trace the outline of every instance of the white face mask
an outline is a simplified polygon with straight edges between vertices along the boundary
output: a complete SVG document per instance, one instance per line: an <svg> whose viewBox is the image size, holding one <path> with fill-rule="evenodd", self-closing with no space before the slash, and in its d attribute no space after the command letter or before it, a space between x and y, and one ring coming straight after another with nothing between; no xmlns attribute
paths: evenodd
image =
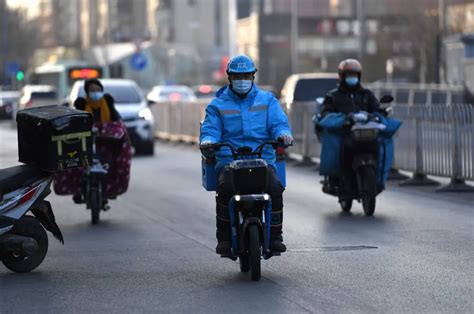
<svg viewBox="0 0 474 314"><path fill-rule="evenodd" d="M359 84L359 80L358 77L354 76L349 76L345 78L345 80L346 84L352 87L357 85Z"/></svg>
<svg viewBox="0 0 474 314"><path fill-rule="evenodd" d="M232 80L232 89L237 93L241 94L245 94L250 91L251 87L252 89L253 81L251 80Z"/></svg>
<svg viewBox="0 0 474 314"><path fill-rule="evenodd" d="M96 92L89 92L89 96L92 100L97 101L101 99L104 95L104 92L100 91Z"/></svg>

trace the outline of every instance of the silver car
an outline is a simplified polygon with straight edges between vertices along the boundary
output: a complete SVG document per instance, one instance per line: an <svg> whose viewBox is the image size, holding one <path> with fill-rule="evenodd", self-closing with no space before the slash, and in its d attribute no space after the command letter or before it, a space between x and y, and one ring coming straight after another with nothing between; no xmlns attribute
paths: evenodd
<svg viewBox="0 0 474 314"><path fill-rule="evenodd" d="M102 79L100 80L104 87L104 92L109 94L114 98L115 106L126 126L133 146L137 154L150 155L154 155L155 120L141 89L134 81L123 79ZM75 100L79 97L85 97L84 85L84 81L78 81L73 86L69 98L69 102L72 106Z"/></svg>
<svg viewBox="0 0 474 314"><path fill-rule="evenodd" d="M183 85L160 85L154 87L147 95L147 99L150 103L159 102L180 102L182 101L187 102L196 100L196 96L191 88Z"/></svg>

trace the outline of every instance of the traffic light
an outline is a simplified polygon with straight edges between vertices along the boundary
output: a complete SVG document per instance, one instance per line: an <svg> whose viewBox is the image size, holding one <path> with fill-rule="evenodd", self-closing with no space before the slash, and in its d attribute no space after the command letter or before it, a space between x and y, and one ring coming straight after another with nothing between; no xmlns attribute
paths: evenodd
<svg viewBox="0 0 474 314"><path fill-rule="evenodd" d="M16 80L20 82L24 80L25 76L24 72L22 71L18 71L16 74Z"/></svg>

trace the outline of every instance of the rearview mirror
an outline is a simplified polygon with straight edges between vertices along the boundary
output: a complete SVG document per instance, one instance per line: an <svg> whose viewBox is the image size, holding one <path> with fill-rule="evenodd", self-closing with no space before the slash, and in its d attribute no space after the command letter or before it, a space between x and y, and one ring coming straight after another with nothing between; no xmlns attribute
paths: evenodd
<svg viewBox="0 0 474 314"><path fill-rule="evenodd" d="M380 102L381 103L389 103L393 101L394 99L394 97L390 95L385 95L381 97Z"/></svg>

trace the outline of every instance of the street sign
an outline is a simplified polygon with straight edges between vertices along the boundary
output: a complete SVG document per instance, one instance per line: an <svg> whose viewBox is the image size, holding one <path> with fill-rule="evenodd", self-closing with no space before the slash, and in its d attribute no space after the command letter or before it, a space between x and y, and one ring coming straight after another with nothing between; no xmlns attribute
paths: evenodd
<svg viewBox="0 0 474 314"><path fill-rule="evenodd" d="M16 76L16 75L20 70L20 66L18 63L14 62L8 62L6 65L5 69L7 76Z"/></svg>
<svg viewBox="0 0 474 314"><path fill-rule="evenodd" d="M134 70L139 71L143 70L147 67L148 61L146 55L140 52L136 52L130 56L130 65Z"/></svg>

